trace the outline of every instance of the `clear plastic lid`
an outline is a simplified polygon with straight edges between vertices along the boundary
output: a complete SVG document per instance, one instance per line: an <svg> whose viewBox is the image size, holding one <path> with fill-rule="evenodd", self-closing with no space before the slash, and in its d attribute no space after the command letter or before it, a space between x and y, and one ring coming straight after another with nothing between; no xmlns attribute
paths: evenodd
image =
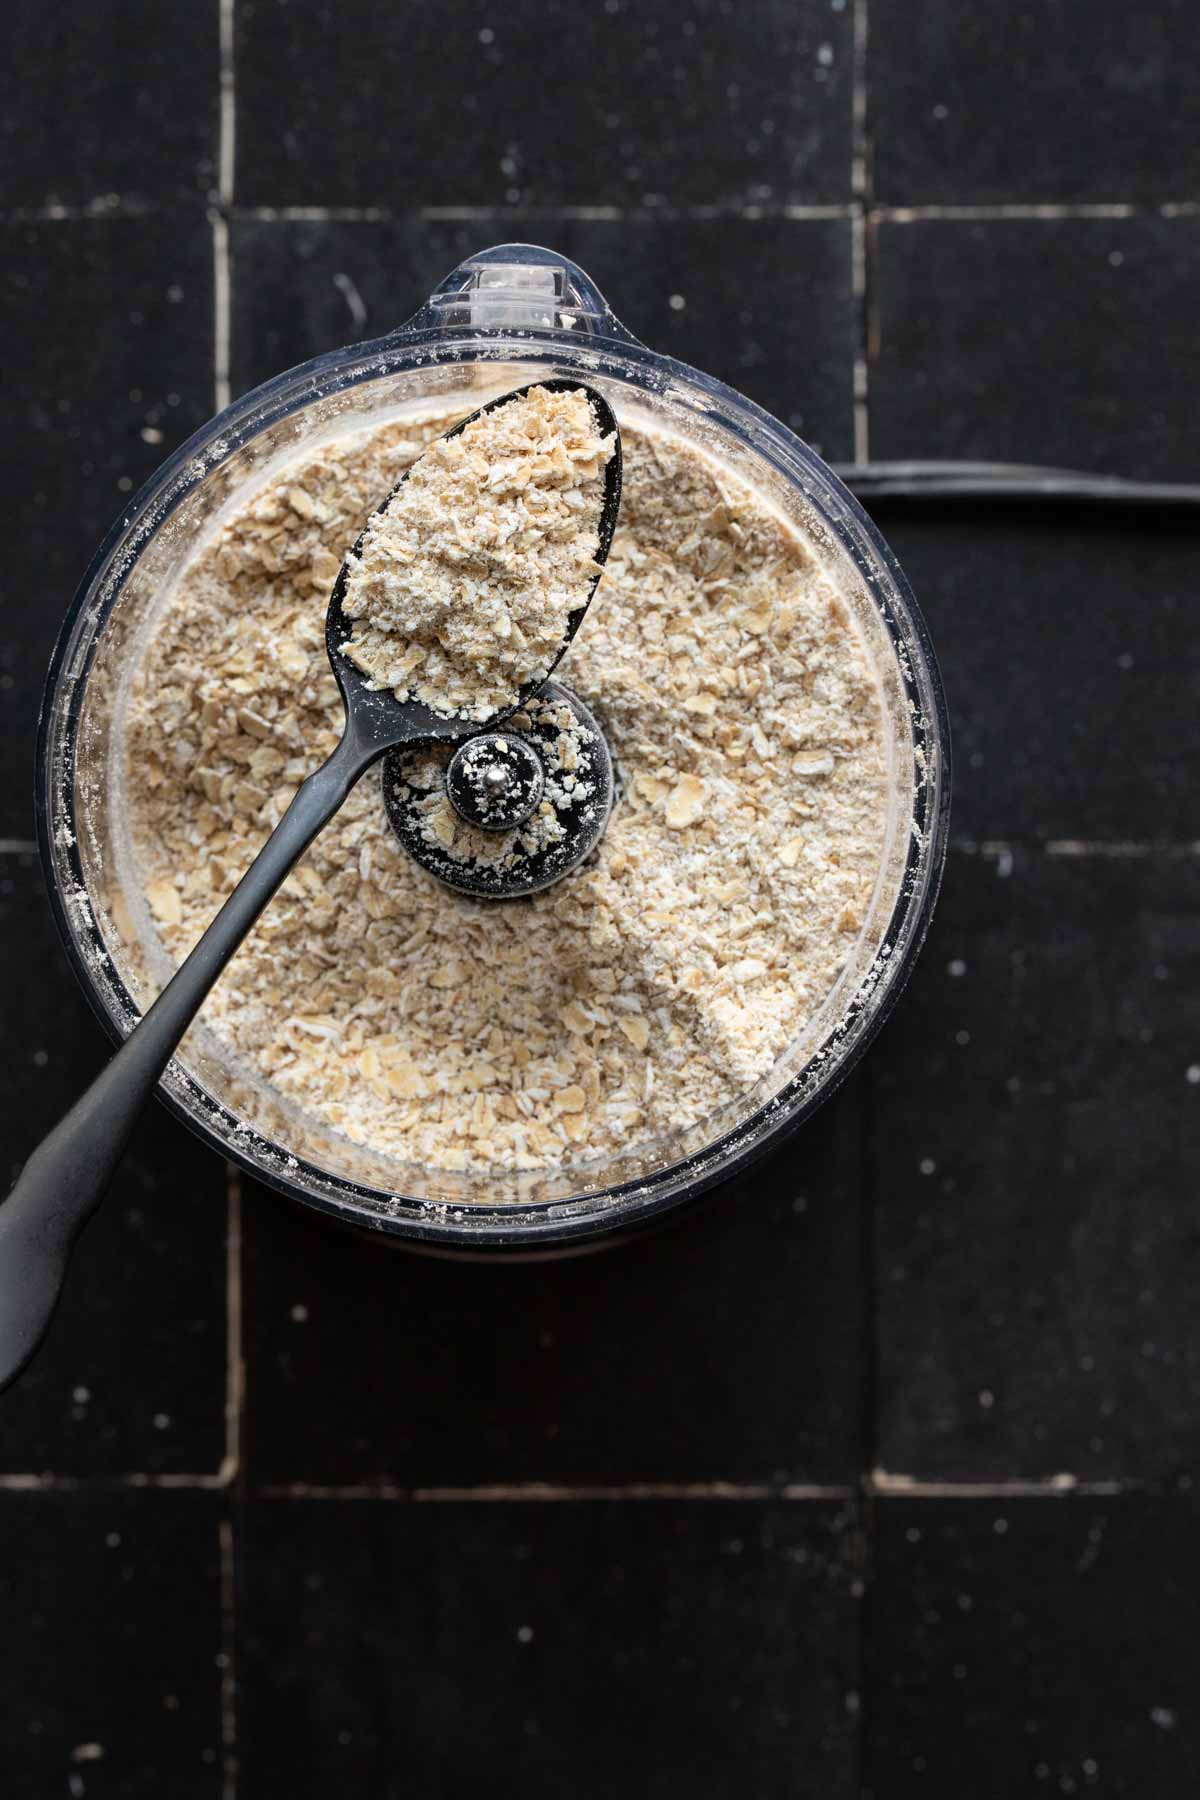
<svg viewBox="0 0 1200 1800"><path fill-rule="evenodd" d="M291 1195L352 1223L431 1245L534 1252L642 1226L729 1176L805 1117L856 1061L902 986L928 925L944 859L949 801L949 742L943 693L925 625L894 558L860 507L817 456L761 408L702 373L650 351L622 328L590 278L572 261L535 246L503 244L459 264L406 326L381 339L323 355L247 394L193 437L134 498L99 550L74 601L52 660L39 728L38 785L39 833L52 900L69 954L99 1015L115 1038L128 1033L168 972L126 855L118 743L127 673L162 595L217 513L276 465L346 431L431 403L474 408L486 394L554 374L584 379L603 390L618 413L685 437L725 464L842 563L885 706L892 774L887 844L875 899L845 973L816 1019L743 1102L702 1125L598 1162L534 1173L447 1175L376 1154L283 1103L201 1027L193 1029L161 1083L167 1104L224 1155Z"/></svg>

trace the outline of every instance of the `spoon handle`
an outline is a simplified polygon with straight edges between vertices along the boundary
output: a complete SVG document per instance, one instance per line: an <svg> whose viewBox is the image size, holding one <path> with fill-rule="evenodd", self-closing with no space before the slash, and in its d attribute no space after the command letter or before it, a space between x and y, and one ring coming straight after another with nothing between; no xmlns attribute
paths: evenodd
<svg viewBox="0 0 1200 1800"><path fill-rule="evenodd" d="M184 1033L223 970L297 860L341 804L363 771L386 747L366 740L349 726L334 753L300 787L283 818L192 951L115 1055L69 1112L32 1153L0 1211L0 1391L19 1374L37 1349L54 1311L75 1239L103 1196L137 1118Z"/></svg>

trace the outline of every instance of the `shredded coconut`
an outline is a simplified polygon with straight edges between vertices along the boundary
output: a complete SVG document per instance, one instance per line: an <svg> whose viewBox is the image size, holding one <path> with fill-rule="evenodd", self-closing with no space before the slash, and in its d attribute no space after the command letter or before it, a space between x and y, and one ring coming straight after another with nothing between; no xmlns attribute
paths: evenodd
<svg viewBox="0 0 1200 1800"><path fill-rule="evenodd" d="M359 625L343 650L378 686L392 689L401 700L413 695L438 712L483 722L514 703L523 685L544 680L561 651L570 614L586 604L595 578L605 468L614 451L614 439L601 436L586 392L537 388L470 421L460 433L434 441L369 525L358 554L351 557L342 612Z"/></svg>
<svg viewBox="0 0 1200 1800"><path fill-rule="evenodd" d="M754 493L689 442L622 420L624 475L621 517L600 588L558 672L599 716L615 759L620 788L609 827L592 858L539 896L501 903L453 893L402 851L387 822L379 777L367 776L296 867L207 1002L202 1017L219 1039L280 1092L352 1139L434 1170L541 1169L646 1146L739 1100L809 1023L834 986L864 924L883 856L888 786L882 701L846 600L846 579ZM343 715L322 639L330 581L379 497L449 419L381 426L306 454L202 542L160 617L135 680L125 748L134 849L162 939L175 959L190 949L308 773L336 745Z"/></svg>

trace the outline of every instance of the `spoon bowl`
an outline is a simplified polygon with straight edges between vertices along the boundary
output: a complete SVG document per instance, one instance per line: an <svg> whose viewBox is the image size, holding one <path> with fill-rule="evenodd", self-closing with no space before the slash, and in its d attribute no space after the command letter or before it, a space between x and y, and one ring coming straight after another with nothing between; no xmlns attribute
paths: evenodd
<svg viewBox="0 0 1200 1800"><path fill-rule="evenodd" d="M499 710L483 724L438 712L413 696L400 702L390 690L373 685L369 676L345 654L343 646L353 633L354 623L346 618L343 606L352 561L361 554L370 520L343 562L333 587L326 617L326 648L348 717L356 719L361 730L385 749L424 740L454 740L495 728L539 692L558 665L582 623L606 562L618 520L622 478L622 460L619 428L611 406L600 392L574 380L555 378L532 383L496 396L441 435L446 439L457 437L478 419L526 396L536 387L551 392L584 392L603 437L614 437L614 450L605 468L595 561L598 567L582 603L570 612L559 650L543 677L522 684L510 705ZM416 462L406 469L372 517L385 512L407 481Z"/></svg>

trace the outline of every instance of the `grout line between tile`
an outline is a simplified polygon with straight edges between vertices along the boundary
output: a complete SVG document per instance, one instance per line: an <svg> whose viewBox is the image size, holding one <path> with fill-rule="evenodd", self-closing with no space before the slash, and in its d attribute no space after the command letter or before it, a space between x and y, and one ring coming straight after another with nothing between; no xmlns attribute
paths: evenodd
<svg viewBox="0 0 1200 1800"><path fill-rule="evenodd" d="M1124 841L1118 840L1035 840L1014 838L1009 840L977 840L966 838L953 838L950 845L951 854L967 857L977 856L1000 863L1003 875L1011 872L1014 851L1019 850L1058 859L1101 860L1132 860L1159 857L1184 860L1200 856L1200 840L1183 841L1161 840Z"/></svg>
<svg viewBox="0 0 1200 1800"><path fill-rule="evenodd" d="M215 411L220 412L229 405L231 397L230 374L231 280L228 220L215 210L210 216L213 244L214 343L213 348Z"/></svg>
<svg viewBox="0 0 1200 1800"><path fill-rule="evenodd" d="M560 219L579 222L716 221L732 219L772 219L830 221L850 216L852 208L842 203L789 203L773 206L758 203L734 204L706 203L700 204L629 207L582 205L515 207L498 209L492 206L444 206L417 208L415 216L425 220L480 221L519 219Z"/></svg>
<svg viewBox="0 0 1200 1800"><path fill-rule="evenodd" d="M581 205L513 206L435 206L400 209L381 206L297 205L235 205L233 198L236 120L230 64L228 108L222 70L221 123L218 145L218 185L216 197L222 214L266 221L375 222L409 218L427 221L472 222L536 220L593 221L764 219L828 220L852 216L856 206L841 203L717 204L625 208ZM1200 200L1162 200L1148 202L935 204L904 206L873 203L865 208L869 221L903 224L931 221L983 222L1008 220L1187 219L1200 217ZM155 203L106 194L82 203L0 208L0 225L142 218L166 210ZM854 153L853 176L858 181L860 159L869 164L869 143L864 136L863 149Z"/></svg>
<svg viewBox="0 0 1200 1800"><path fill-rule="evenodd" d="M1187 1498L1194 1505L1194 1496L1177 1484L1133 1478L1084 1478L1065 1471L1047 1477L972 1481L927 1479L877 1468L866 1473L859 1485L841 1484L703 1482L564 1485L538 1482L463 1486L405 1486L381 1480L335 1485L304 1482L262 1485L251 1497L264 1500L375 1501L414 1504L562 1504L592 1502L676 1501L702 1503L754 1502L797 1503L895 1499L975 1499L990 1501L1008 1498L1115 1497L1132 1494ZM26 1472L0 1474L0 1493L230 1492L233 1484L223 1475L124 1473L108 1476L71 1476Z"/></svg>
<svg viewBox="0 0 1200 1800"><path fill-rule="evenodd" d="M504 224L523 221L608 222L762 220L773 219L827 221L850 217L854 207L843 203L703 204L625 208L599 205L495 206L425 206L406 209L374 205L237 205L233 199L236 140L236 120L231 71L227 94L223 70L222 109L218 145L218 184L211 203L222 217L273 222L374 223L405 220ZM145 217L164 210L155 204L123 200L118 196L102 196L82 205L0 209L0 223L14 224Z"/></svg>
<svg viewBox="0 0 1200 1800"><path fill-rule="evenodd" d="M865 464L870 462L869 428L868 294L867 275L867 221L860 207L851 217L852 291L857 327L857 340L853 365L853 433L855 463Z"/></svg>
<svg viewBox="0 0 1200 1800"><path fill-rule="evenodd" d="M279 206L250 205L233 207L233 215L241 219L268 222L294 222L367 223L381 222L403 216L427 216L418 208L407 214L398 214L387 208L372 206L355 207L351 206L289 205Z"/></svg>
<svg viewBox="0 0 1200 1800"><path fill-rule="evenodd" d="M501 225L515 221L561 220L571 222L717 221L731 218L829 221L850 217L854 209L846 204L795 204L770 207L761 204L664 206L627 208L579 205L514 207L440 205L400 209L381 206L253 206L232 208L236 216L266 222L328 222L332 223L383 222L414 219L426 222L497 223Z"/></svg>
<svg viewBox="0 0 1200 1800"><path fill-rule="evenodd" d="M234 8L236 0L218 0L219 38L219 114L218 189L221 206L228 209L233 203L236 133Z"/></svg>
<svg viewBox="0 0 1200 1800"><path fill-rule="evenodd" d="M1200 841L1177 843L1166 841L1105 841L1063 839L1046 841L1044 848L1048 856L1063 858L1086 858L1131 859L1144 858L1159 854L1179 856L1200 856Z"/></svg>
<svg viewBox="0 0 1200 1800"><path fill-rule="evenodd" d="M852 35L851 192L860 204L867 200L869 181L867 132L868 80L867 56L869 27L868 0L853 0Z"/></svg>
<svg viewBox="0 0 1200 1800"><path fill-rule="evenodd" d="M8 225L63 222L70 223L112 219L134 219L146 217L160 210L154 202L128 199L116 194L103 194L84 202L70 205L56 202L30 207L0 208L0 223Z"/></svg>
<svg viewBox="0 0 1200 1800"><path fill-rule="evenodd" d="M871 1083L869 1077L863 1089L862 1150L859 1172L861 1241L859 1261L862 1320L861 1436L860 1443L861 1560L856 1607L854 1758L856 1789L865 1792L867 1747L871 1729L872 1689L867 1664L874 1555L874 1511L865 1478L876 1452L878 1431L878 1286L876 1256ZM855 201L851 224L852 290L855 318L855 350L853 368L853 441L856 461L870 462L869 396L873 291L871 257L875 239L869 213L872 196L872 173L869 137L869 0L851 0L853 68L851 190Z"/></svg>
<svg viewBox="0 0 1200 1800"><path fill-rule="evenodd" d="M1135 202L1059 203L1005 203L896 206L872 205L871 218L887 223L904 224L927 221L976 222L1015 220L1047 221L1085 219L1183 218L1200 216L1200 201Z"/></svg>
<svg viewBox="0 0 1200 1800"><path fill-rule="evenodd" d="M37 854L37 847L36 841L16 838L0 838L0 855L22 855Z"/></svg>
<svg viewBox="0 0 1200 1800"><path fill-rule="evenodd" d="M830 221L854 217L856 209L853 205L837 204L790 204L784 206L780 216L788 220L821 220ZM737 210L733 216L752 218L770 217L775 216L770 209L751 207ZM711 216L718 217L724 216L719 209L714 209ZM695 216L710 216L699 213Z"/></svg>
<svg viewBox="0 0 1200 1800"><path fill-rule="evenodd" d="M583 205L558 207L518 206L500 208L484 205L441 205L416 208L416 216L428 221L466 222L502 219L559 217L581 221L619 221L632 216L631 210L608 205Z"/></svg>
<svg viewBox="0 0 1200 1800"><path fill-rule="evenodd" d="M219 1492L226 1489L229 1484L224 1474L123 1472L111 1475L72 1476L33 1472L0 1473L0 1492L36 1492L57 1493L127 1491Z"/></svg>
<svg viewBox="0 0 1200 1800"><path fill-rule="evenodd" d="M859 1287L861 1298L860 1456L861 1460L859 1537L861 1556L856 1593L855 1691L858 1697L854 1742L858 1793L865 1789L866 1747L871 1738L874 1695L869 1675L868 1654L874 1598L873 1586L876 1508L868 1487L869 1473L878 1450L880 1402L880 1348L878 1250L874 1085L869 1072L861 1085L859 1186L860 1204Z"/></svg>
<svg viewBox="0 0 1200 1800"><path fill-rule="evenodd" d="M280 1500L379 1500L421 1504L472 1503L476 1504L679 1500L700 1502L846 1500L856 1497L856 1488L848 1485L743 1483L739 1482L595 1484L568 1485L536 1482L463 1486L404 1486L384 1481L369 1481L355 1484L331 1485L305 1483L269 1484L257 1490L259 1497Z"/></svg>
<svg viewBox="0 0 1200 1800"><path fill-rule="evenodd" d="M242 1189L240 1172L234 1164L226 1163L226 1350L225 1453L219 1473L223 1484L230 1485L237 1481L241 1470L241 1440L245 1382L243 1330L242 1253Z"/></svg>
<svg viewBox="0 0 1200 1800"><path fill-rule="evenodd" d="M932 1481L875 1467L866 1477L865 1492L873 1498L960 1499L1053 1498L1069 1495L1104 1497L1146 1491L1147 1483L1138 1481L1084 1479L1063 1471L1042 1479L1017 1479L975 1482L965 1481Z"/></svg>
<svg viewBox="0 0 1200 1800"><path fill-rule="evenodd" d="M218 1524L219 1543L221 1640L220 1663L220 1705L222 1748L222 1800L236 1800L238 1788L238 1706L236 1648L236 1548L232 1520L222 1519Z"/></svg>
<svg viewBox="0 0 1200 1800"><path fill-rule="evenodd" d="M853 88L852 99L851 190L855 200L851 216L852 288L857 330L857 339L853 370L853 437L856 462L869 463L870 270L869 266L871 177L868 132L868 75L867 54L869 26L868 0L853 0L852 37Z"/></svg>

